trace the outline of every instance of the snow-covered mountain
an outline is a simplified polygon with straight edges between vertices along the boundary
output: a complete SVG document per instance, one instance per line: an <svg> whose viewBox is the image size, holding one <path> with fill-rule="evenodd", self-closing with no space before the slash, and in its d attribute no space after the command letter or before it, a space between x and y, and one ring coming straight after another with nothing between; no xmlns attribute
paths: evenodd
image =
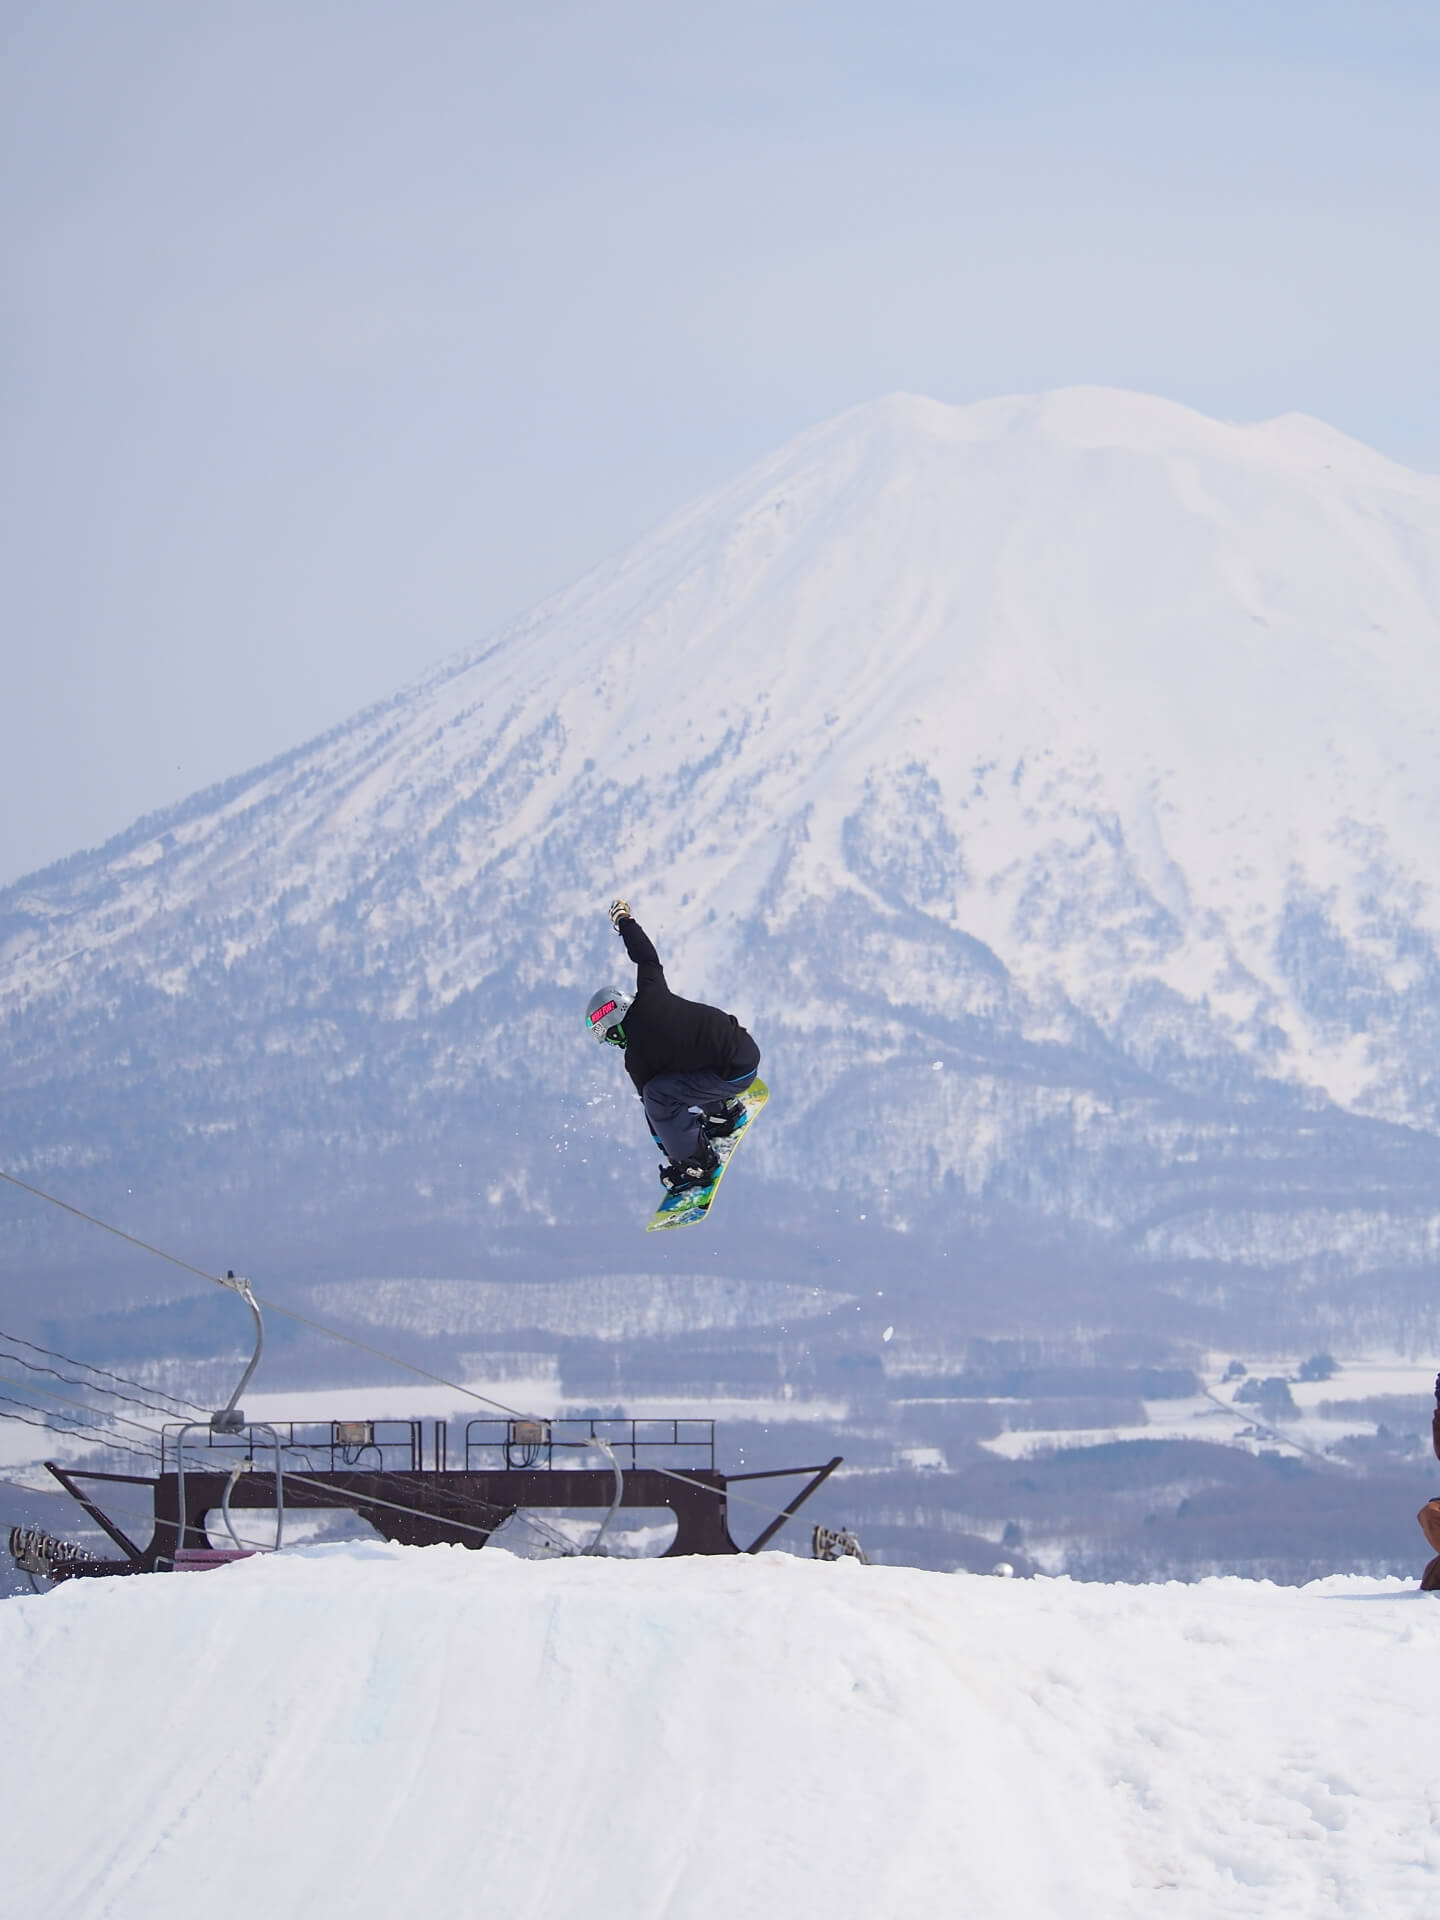
<svg viewBox="0 0 1440 1920"><path fill-rule="evenodd" d="M1433 856L1440 813L1440 480L1408 472L1307 417L1240 428L1128 392L1081 389L957 408L903 396L861 407L801 436L485 646L318 740L0 893L0 1059L5 1164L86 1169L92 1195L148 1178L201 1195L263 1196L276 1218L630 1221L649 1170L637 1110L582 1028L588 991L625 971L602 907L626 892L682 991L732 1007L760 1038L777 1098L751 1178L805 1183L787 1205L826 1214L840 1188L896 1225L1050 1226L1157 1260L1364 1269L1429 1261L1440 1238L1440 901Z"/></svg>

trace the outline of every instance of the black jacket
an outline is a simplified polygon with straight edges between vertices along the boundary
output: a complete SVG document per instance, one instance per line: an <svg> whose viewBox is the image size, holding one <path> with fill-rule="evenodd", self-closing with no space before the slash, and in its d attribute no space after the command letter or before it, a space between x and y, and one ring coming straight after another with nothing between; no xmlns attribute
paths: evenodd
<svg viewBox="0 0 1440 1920"><path fill-rule="evenodd" d="M653 944L634 918L623 918L617 925L628 954L637 967L637 991L624 1019L626 1068L638 1091L642 1092L648 1080L661 1073L711 1070L726 1078L743 1076L759 1066L759 1050L752 1038L733 1016L715 1007L681 998L670 990Z"/></svg>

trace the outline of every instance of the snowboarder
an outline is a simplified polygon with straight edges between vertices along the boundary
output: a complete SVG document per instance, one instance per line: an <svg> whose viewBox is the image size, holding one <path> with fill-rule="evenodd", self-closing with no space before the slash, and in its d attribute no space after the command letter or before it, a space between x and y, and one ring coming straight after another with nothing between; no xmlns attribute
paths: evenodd
<svg viewBox="0 0 1440 1920"><path fill-rule="evenodd" d="M1416 1517L1429 1544L1436 1549L1435 1557L1429 1562L1421 1577L1422 1591L1440 1591L1440 1497L1427 1501ZM1436 1408L1432 1418L1432 1444L1436 1457L1440 1459L1440 1375L1436 1377Z"/></svg>
<svg viewBox="0 0 1440 1920"><path fill-rule="evenodd" d="M656 1144L670 1157L660 1168L660 1180L672 1194L707 1185L720 1165L713 1141L731 1134L745 1110L738 1096L755 1080L761 1058L758 1045L732 1014L673 994L653 944L632 915L628 901L616 899L608 914L638 972L634 997L614 988L601 989L588 1002L587 1023L598 1040L624 1049L626 1068L639 1094Z"/></svg>

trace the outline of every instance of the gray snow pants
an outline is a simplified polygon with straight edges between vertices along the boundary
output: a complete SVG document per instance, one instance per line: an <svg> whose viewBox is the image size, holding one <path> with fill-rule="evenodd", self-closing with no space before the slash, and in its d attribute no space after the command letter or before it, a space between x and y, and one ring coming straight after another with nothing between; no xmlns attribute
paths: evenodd
<svg viewBox="0 0 1440 1920"><path fill-rule="evenodd" d="M646 1082L642 1095L643 1107L655 1141L672 1161L681 1161L696 1151L705 1111L717 1111L749 1086L758 1073L758 1051L756 1065L730 1079L712 1070L658 1074Z"/></svg>

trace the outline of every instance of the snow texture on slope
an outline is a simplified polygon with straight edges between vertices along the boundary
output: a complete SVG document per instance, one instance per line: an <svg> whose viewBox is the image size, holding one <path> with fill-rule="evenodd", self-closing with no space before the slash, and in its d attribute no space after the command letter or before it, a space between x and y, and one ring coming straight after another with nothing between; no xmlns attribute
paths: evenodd
<svg viewBox="0 0 1440 1920"><path fill-rule="evenodd" d="M468 1911L539 1920L724 1920L821 1914L883 1920L963 1913L971 1920L1123 1920L1123 1916L1417 1917L1434 1911L1440 1877L1429 1706L1440 1606L1396 1584L1340 1578L1297 1591L1230 1580L1146 1589L1003 1581L791 1560L527 1563L500 1554L362 1546L306 1549L210 1574L75 1585L0 1608L0 1665L8 1704L0 1789L14 1835L6 1876L14 1910L126 1920L204 1911L216 1920Z"/></svg>

